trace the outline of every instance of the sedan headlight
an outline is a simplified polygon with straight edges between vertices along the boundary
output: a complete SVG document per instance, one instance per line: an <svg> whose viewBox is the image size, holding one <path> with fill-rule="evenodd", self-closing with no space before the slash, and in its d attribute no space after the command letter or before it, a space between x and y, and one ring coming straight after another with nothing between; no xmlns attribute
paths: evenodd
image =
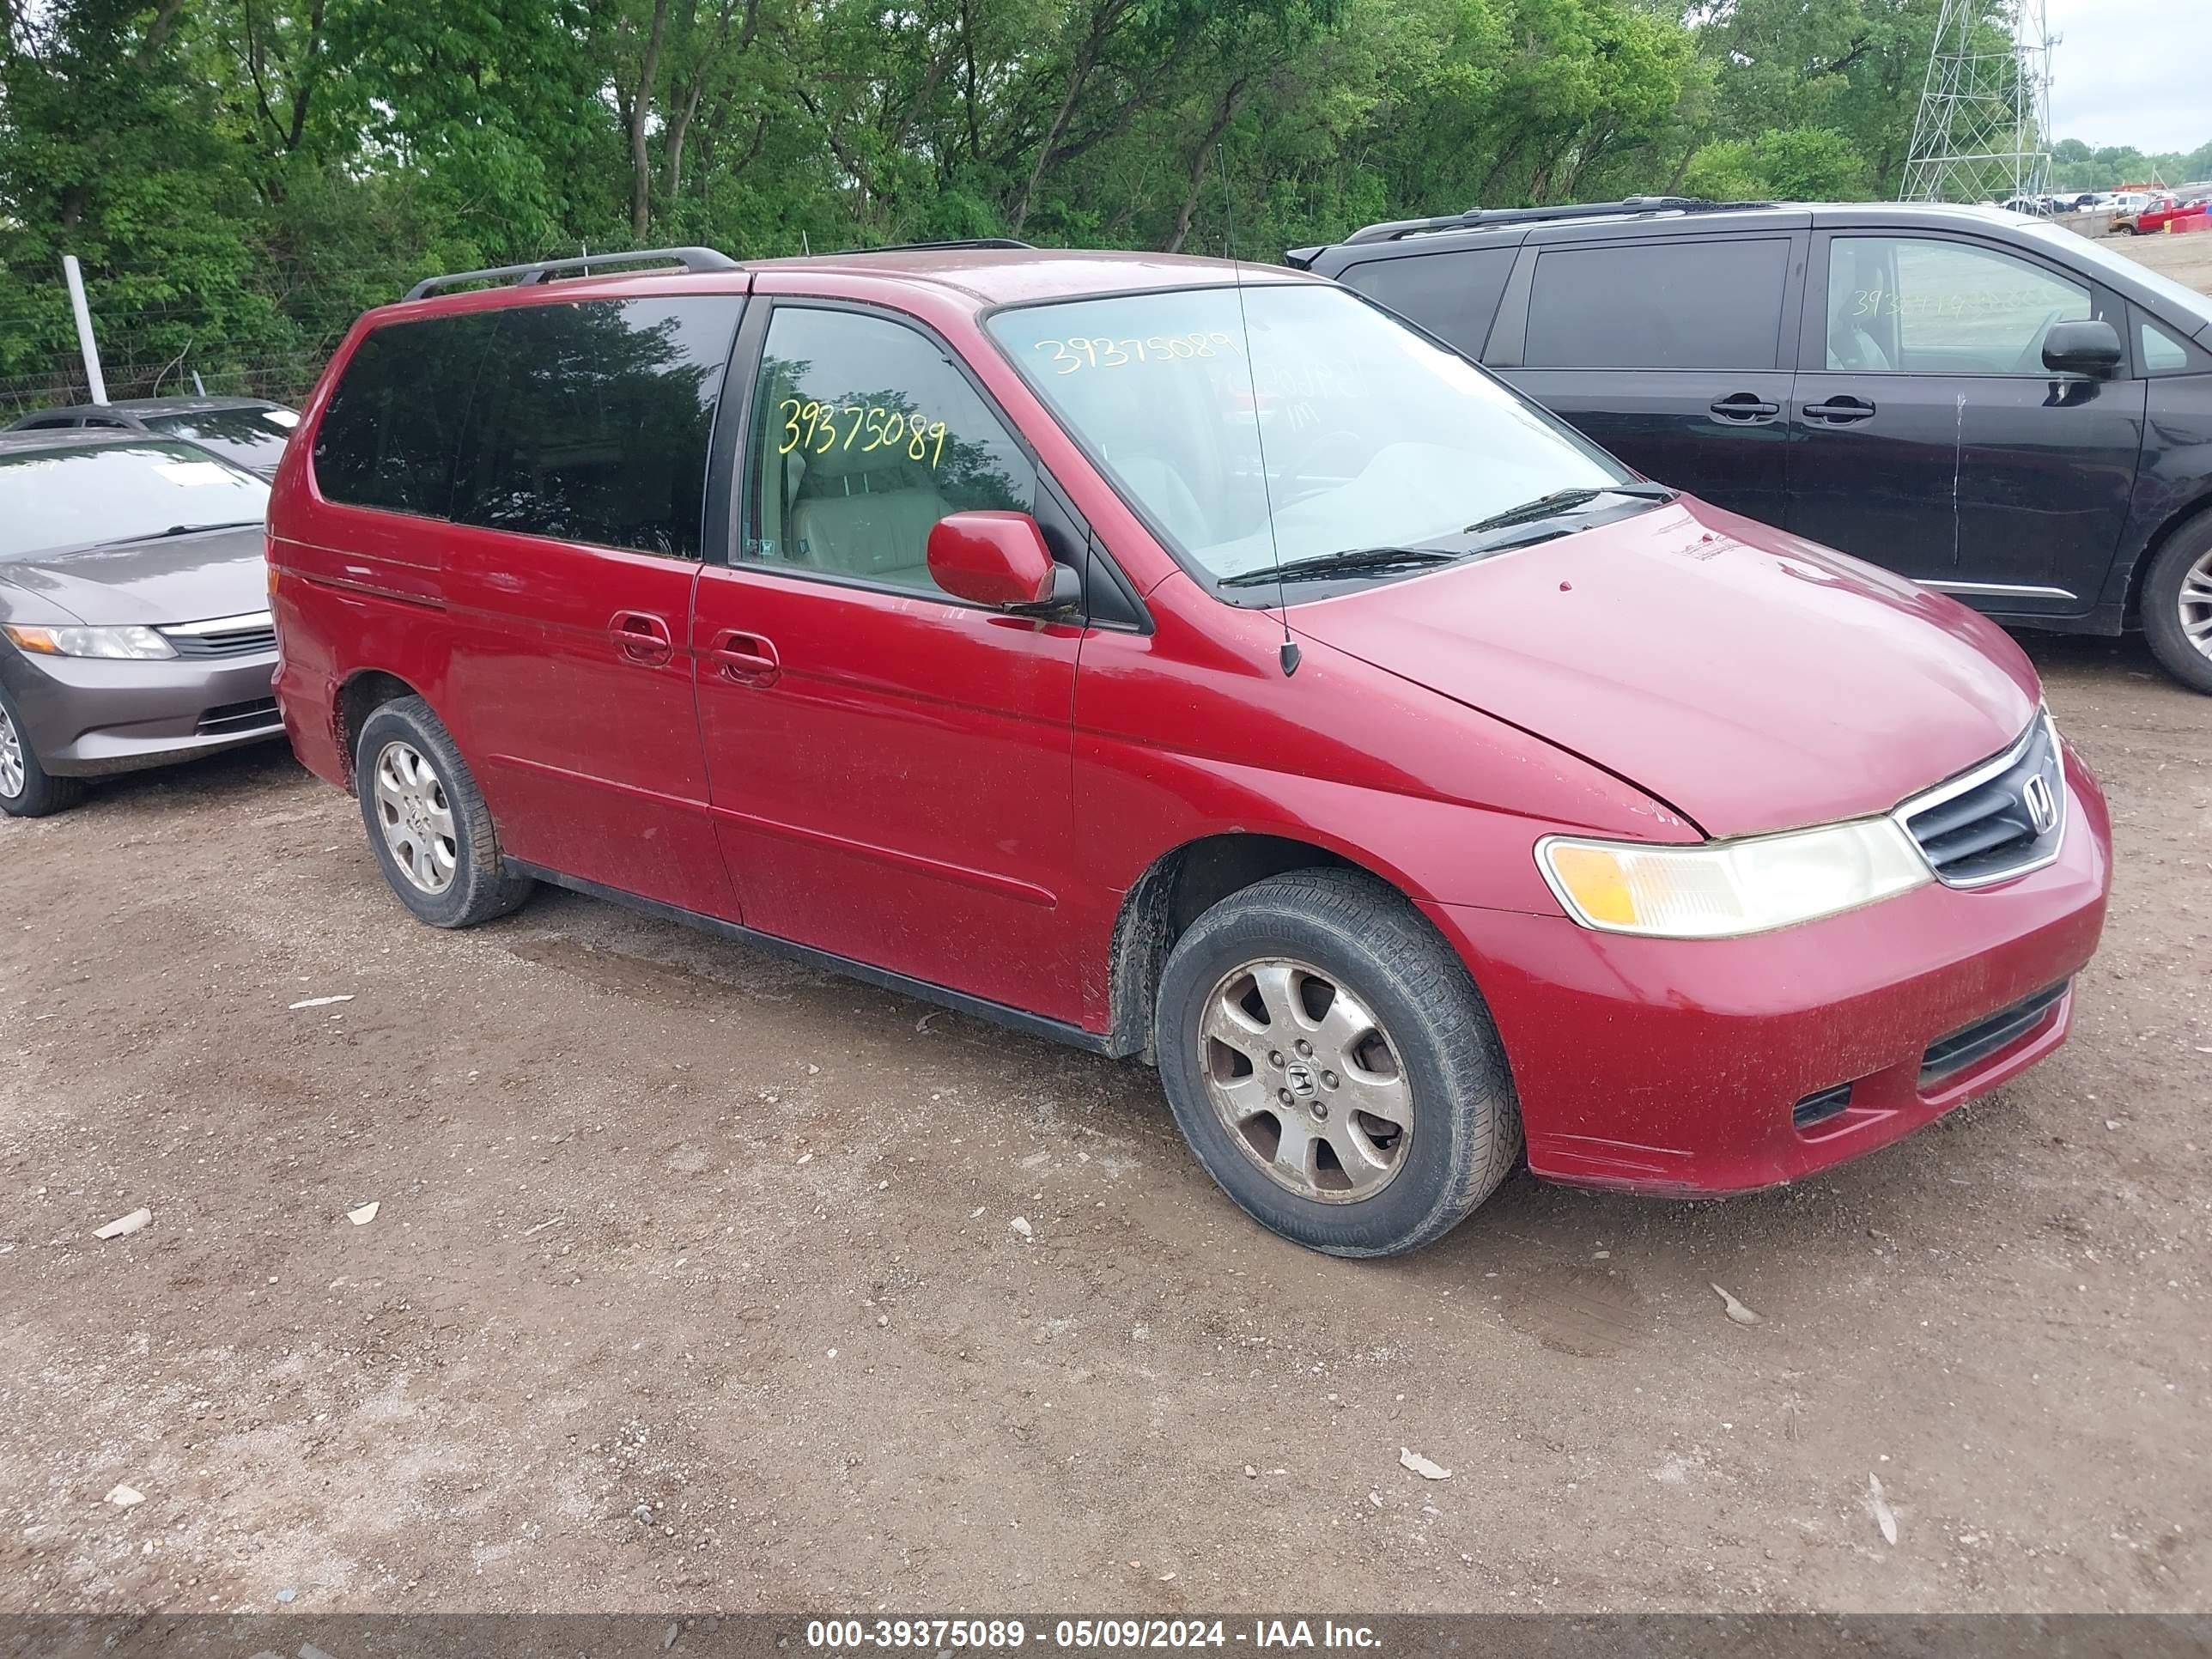
<svg viewBox="0 0 2212 1659"><path fill-rule="evenodd" d="M1557 896L1576 921L1594 929L1671 939L1717 939L1758 933L1849 910L1930 882L1934 875L1904 829L1890 818L1881 817L1704 845L1669 845L1549 837L1537 844L1537 861Z"/></svg>
<svg viewBox="0 0 2212 1659"><path fill-rule="evenodd" d="M155 629L138 625L101 627L47 627L7 625L2 630L20 649L34 653L78 658L153 659L173 658L177 654L172 644Z"/></svg>

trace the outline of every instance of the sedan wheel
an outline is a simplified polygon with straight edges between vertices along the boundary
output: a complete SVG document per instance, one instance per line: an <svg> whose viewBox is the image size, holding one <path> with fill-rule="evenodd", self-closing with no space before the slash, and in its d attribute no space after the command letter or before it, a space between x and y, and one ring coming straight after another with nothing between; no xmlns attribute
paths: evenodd
<svg viewBox="0 0 2212 1659"><path fill-rule="evenodd" d="M11 717L4 708L0 708L0 795L12 799L23 793L26 777L22 743Z"/></svg>
<svg viewBox="0 0 2212 1659"><path fill-rule="evenodd" d="M433 896L444 893L453 883L459 863L454 816L437 775L422 754L408 743L396 740L386 744L377 758L372 786L376 817L386 846L401 873L420 891Z"/></svg>
<svg viewBox="0 0 2212 1659"><path fill-rule="evenodd" d="M1220 979L1209 995L1205 1024L1204 1078L1208 1098L1240 1149L1276 1184L1301 1197L1334 1204L1366 1200L1385 1188L1404 1166L1415 1120L1411 1087L1380 1019L1351 992L1312 965L1295 959L1267 958L1241 964Z"/></svg>

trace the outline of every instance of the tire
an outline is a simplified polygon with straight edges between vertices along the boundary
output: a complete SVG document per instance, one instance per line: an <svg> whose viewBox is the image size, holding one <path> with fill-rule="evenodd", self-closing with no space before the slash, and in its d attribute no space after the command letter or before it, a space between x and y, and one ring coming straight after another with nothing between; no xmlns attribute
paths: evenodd
<svg viewBox="0 0 2212 1659"><path fill-rule="evenodd" d="M2212 696L2212 513L2203 513L2181 525L2169 537L2146 574L2140 597L2141 622L2153 653L2168 674L2194 690Z"/></svg>
<svg viewBox="0 0 2212 1659"><path fill-rule="evenodd" d="M397 897L422 921L444 929L470 927L512 913L531 896L535 883L508 872L501 856L491 814L449 733L424 701L410 696L381 705L364 721L356 750L356 792L373 851Z"/></svg>
<svg viewBox="0 0 2212 1659"><path fill-rule="evenodd" d="M78 777L53 775L45 769L11 700L0 692L0 813L26 818L48 816L76 805L82 797L83 783Z"/></svg>
<svg viewBox="0 0 2212 1659"><path fill-rule="evenodd" d="M1357 872L1333 869L1287 872L1232 894L1203 913L1172 948L1159 985L1155 1039L1162 1081L1182 1133L1224 1192L1262 1226L1324 1254L1358 1258L1395 1255L1435 1241L1470 1214L1517 1164L1522 1146L1520 1115L1502 1047L1474 981L1454 952L1403 897L1378 880ZM1298 1158L1299 1137L1328 1146ZM1403 1112L1402 1126L1362 1109ZM1365 1024L1371 1035L1342 1042Z"/></svg>

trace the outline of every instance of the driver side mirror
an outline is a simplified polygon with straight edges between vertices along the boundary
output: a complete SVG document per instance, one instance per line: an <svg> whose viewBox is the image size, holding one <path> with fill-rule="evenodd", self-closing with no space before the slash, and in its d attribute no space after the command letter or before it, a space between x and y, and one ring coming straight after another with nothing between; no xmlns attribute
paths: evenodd
<svg viewBox="0 0 2212 1659"><path fill-rule="evenodd" d="M1054 561L1036 519L1026 514L1003 510L976 510L953 513L938 520L928 533L926 557L929 574L939 587L954 597L1018 614L1051 615L1076 607L1080 597L1080 581L1075 571Z"/></svg>
<svg viewBox="0 0 2212 1659"><path fill-rule="evenodd" d="M2124 355L2119 336L2109 322L2092 319L2055 323L2046 332L2041 355L2044 366L2051 371L2098 376L2108 374L2119 367Z"/></svg>

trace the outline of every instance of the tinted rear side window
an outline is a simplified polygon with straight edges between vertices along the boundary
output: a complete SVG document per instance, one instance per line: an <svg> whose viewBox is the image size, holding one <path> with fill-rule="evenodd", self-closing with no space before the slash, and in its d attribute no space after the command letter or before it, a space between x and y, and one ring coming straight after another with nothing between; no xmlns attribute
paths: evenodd
<svg viewBox="0 0 2212 1659"><path fill-rule="evenodd" d="M353 353L317 428L312 454L316 487L325 500L434 517L446 514L452 493L453 455L482 360L496 324L496 313L477 313L385 325L370 333Z"/></svg>
<svg viewBox="0 0 2212 1659"><path fill-rule="evenodd" d="M1789 247L1787 238L1547 249L1534 271L1524 361L1528 368L1711 368L1765 369L1776 368Z"/></svg>
<svg viewBox="0 0 2212 1659"><path fill-rule="evenodd" d="M699 556L709 435L743 299L732 295L536 305L500 312L500 334L477 386L458 467L451 517L486 528L690 558Z"/></svg>
<svg viewBox="0 0 2212 1659"><path fill-rule="evenodd" d="M1340 280L1417 323L1471 356L1480 356L1518 250L1503 246L1374 260L1355 264L1343 272Z"/></svg>

